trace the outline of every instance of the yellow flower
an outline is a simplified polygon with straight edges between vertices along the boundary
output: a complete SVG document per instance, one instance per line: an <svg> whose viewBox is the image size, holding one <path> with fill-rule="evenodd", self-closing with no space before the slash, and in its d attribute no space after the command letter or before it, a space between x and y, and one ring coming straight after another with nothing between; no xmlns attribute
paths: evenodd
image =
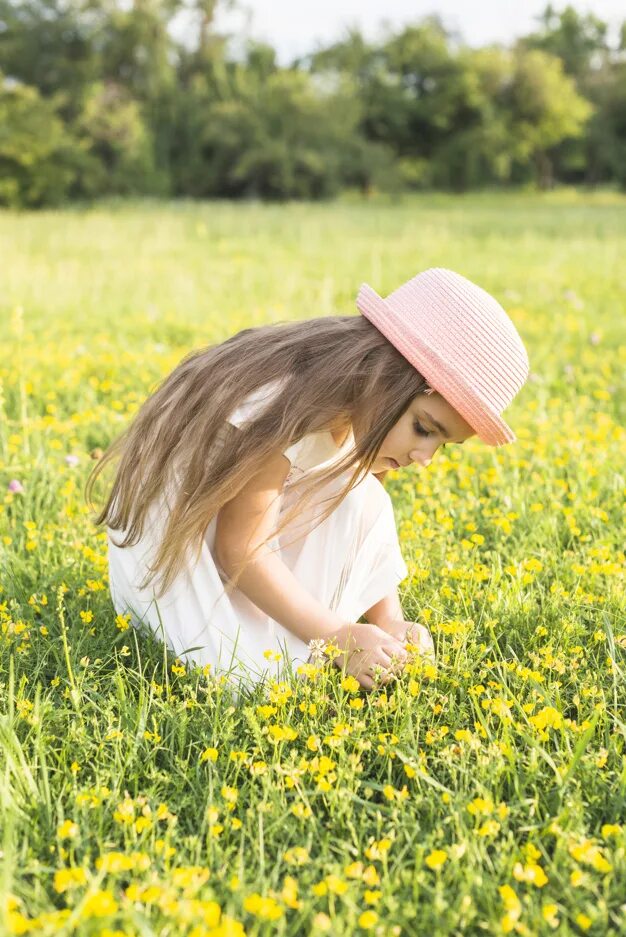
<svg viewBox="0 0 626 937"><path fill-rule="evenodd" d="M360 687L358 680L354 677L350 675L345 677L341 682L341 685L344 690L350 693L355 693L359 691Z"/></svg>
<svg viewBox="0 0 626 937"><path fill-rule="evenodd" d="M278 724L272 724L268 726L268 731L271 741L276 742L285 741L290 741L296 739L298 736L298 732L289 726L282 726Z"/></svg>
<svg viewBox="0 0 626 937"><path fill-rule="evenodd" d="M379 841L375 841L370 844L370 846L365 849L365 854L368 859L373 860L381 859L383 854L387 852L391 845L391 839L386 838Z"/></svg>
<svg viewBox="0 0 626 937"><path fill-rule="evenodd" d="M465 729L460 729L455 731L455 739L458 741L470 742L473 738L473 734L469 730Z"/></svg>
<svg viewBox="0 0 626 937"><path fill-rule="evenodd" d="M135 807L132 798L125 798L125 800L119 803L113 816L115 821L121 824L132 824L134 820Z"/></svg>
<svg viewBox="0 0 626 937"><path fill-rule="evenodd" d="M144 904L148 904L156 902L163 895L163 891L160 886L155 885L149 886L141 885L133 883L125 889L125 894L128 899L133 902L140 902Z"/></svg>
<svg viewBox="0 0 626 937"><path fill-rule="evenodd" d="M493 819L489 819L477 830L477 834L483 837L490 836L494 836L498 833L500 829L500 825L497 821Z"/></svg>
<svg viewBox="0 0 626 937"><path fill-rule="evenodd" d="M187 889L191 888L195 889L199 887L207 881L210 875L210 869L200 866L183 866L173 870L171 874L172 883L176 888Z"/></svg>
<svg viewBox="0 0 626 937"><path fill-rule="evenodd" d="M78 835L79 827L76 823L68 819L66 820L58 827L57 834L60 839L74 838Z"/></svg>
<svg viewBox="0 0 626 937"><path fill-rule="evenodd" d="M372 890L366 889L363 894L364 899L367 904L375 904L379 901L382 896L382 892L379 890Z"/></svg>
<svg viewBox="0 0 626 937"><path fill-rule="evenodd" d="M612 866L604 857L599 847L590 840L584 840L581 844L569 846L569 852L576 861L582 862L590 865L597 871L606 873L612 870Z"/></svg>
<svg viewBox="0 0 626 937"><path fill-rule="evenodd" d="M538 729L543 730L547 727L558 729L562 727L563 721L561 714L554 707L546 706L541 709L536 715L529 717L529 722Z"/></svg>
<svg viewBox="0 0 626 937"><path fill-rule="evenodd" d="M348 890L348 883L337 875L333 874L330 874L325 877L325 881L329 891L333 894L342 895Z"/></svg>
<svg viewBox="0 0 626 937"><path fill-rule="evenodd" d="M300 819L306 819L312 816L312 808L307 805L301 803L297 803L291 806L291 811L294 815Z"/></svg>
<svg viewBox="0 0 626 937"><path fill-rule="evenodd" d="M362 876L363 880L368 886L372 887L376 885L380 884L380 877L376 869L373 865L369 865L364 871Z"/></svg>
<svg viewBox="0 0 626 937"><path fill-rule="evenodd" d="M111 891L107 890L99 890L94 894L89 896L86 901L83 907L83 916L87 918L92 917L107 917L116 913L118 909L118 905Z"/></svg>
<svg viewBox="0 0 626 937"><path fill-rule="evenodd" d="M434 850L425 858L425 862L428 867L434 870L441 868L448 859L447 853L443 850Z"/></svg>
<svg viewBox="0 0 626 937"><path fill-rule="evenodd" d="M285 876L282 890L280 896L283 902L289 907L293 909L298 909L302 906L302 902L298 900L297 896L298 892L298 885L296 880L290 876Z"/></svg>
<svg viewBox="0 0 626 937"><path fill-rule="evenodd" d="M527 882L533 884L537 887L542 887L549 881L541 866L533 862L529 863L524 866L518 861L513 868L513 875L516 880Z"/></svg>
<svg viewBox="0 0 626 937"><path fill-rule="evenodd" d="M132 870L144 871L148 869L151 861L149 855L144 852L135 852L128 854L117 851L113 851L104 854L96 859L95 865L98 870L102 870L109 874L115 874Z"/></svg>
<svg viewBox="0 0 626 937"><path fill-rule="evenodd" d="M149 829L153 826L152 821L149 817L141 816L135 820L134 825L136 832L140 833L147 829Z"/></svg>
<svg viewBox="0 0 626 937"><path fill-rule="evenodd" d="M542 911L542 916L551 927L556 928L559 926L559 919L557 915L558 907L555 903L544 904Z"/></svg>
<svg viewBox="0 0 626 937"><path fill-rule="evenodd" d="M116 626L120 631L124 631L128 629L131 617L130 613L125 615L116 615L115 622Z"/></svg>
<svg viewBox="0 0 626 937"><path fill-rule="evenodd" d="M84 869L80 868L64 868L55 872L54 881L54 888L58 893L62 893L69 889L86 883L86 874Z"/></svg>
<svg viewBox="0 0 626 937"><path fill-rule="evenodd" d="M204 762L208 760L216 762L218 755L218 750L215 748L206 748L200 756L200 762Z"/></svg>
<svg viewBox="0 0 626 937"><path fill-rule="evenodd" d="M499 890L506 912L500 922L502 928L505 933L518 929L517 922L521 915L522 907L520 902L514 890L508 885L499 886Z"/></svg>
<svg viewBox="0 0 626 937"><path fill-rule="evenodd" d="M236 804L238 799L238 790L232 786L223 785L220 792L227 804L227 809L233 810Z"/></svg>
<svg viewBox="0 0 626 937"><path fill-rule="evenodd" d="M369 929L373 927L377 923L378 919L378 915L375 911L367 910L362 913L359 917L358 922L359 927L363 929Z"/></svg>
<svg viewBox="0 0 626 937"><path fill-rule="evenodd" d="M283 857L286 862L296 865L302 865L308 862L310 857L307 849L299 846L289 848L284 854Z"/></svg>
<svg viewBox="0 0 626 937"><path fill-rule="evenodd" d="M466 809L471 815L486 814L491 813L494 808L494 804L492 798L485 798L477 797L467 805Z"/></svg>
<svg viewBox="0 0 626 937"><path fill-rule="evenodd" d="M261 920L277 920L284 914L283 910L274 898L261 896L257 892L244 899L244 909L248 912Z"/></svg>
<svg viewBox="0 0 626 937"><path fill-rule="evenodd" d="M543 569L543 565L540 561L535 558L529 558L531 559L524 560L522 564L523 568L528 571L537 572L541 571Z"/></svg>

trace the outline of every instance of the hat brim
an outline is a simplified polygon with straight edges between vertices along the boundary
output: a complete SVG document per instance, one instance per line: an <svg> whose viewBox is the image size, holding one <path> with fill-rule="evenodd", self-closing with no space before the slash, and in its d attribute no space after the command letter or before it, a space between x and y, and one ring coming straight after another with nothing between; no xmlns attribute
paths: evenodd
<svg viewBox="0 0 626 937"><path fill-rule="evenodd" d="M481 403L478 416L476 403L471 400L471 389L459 390L457 381L448 381L448 366L440 358L435 365L432 360L439 357L427 346L414 339L408 352L402 351L403 356L419 371L428 382L430 386L449 402L474 430L480 440L491 446L499 446L514 442L518 439L513 431L500 415L492 412ZM400 334L397 325L397 316L385 300L369 284L363 283L359 289L356 300L357 309L396 347L406 345L406 338Z"/></svg>

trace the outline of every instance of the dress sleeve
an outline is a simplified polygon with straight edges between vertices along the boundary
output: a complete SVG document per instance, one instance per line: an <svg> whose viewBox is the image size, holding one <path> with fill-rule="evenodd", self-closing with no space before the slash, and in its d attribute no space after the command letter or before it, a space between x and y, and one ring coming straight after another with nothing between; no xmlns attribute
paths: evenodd
<svg viewBox="0 0 626 937"><path fill-rule="evenodd" d="M237 427L255 418L280 391L281 381L277 380L269 382L247 396L227 418L227 422ZM299 440L282 452L292 465L298 465L298 457L302 449L303 440Z"/></svg>

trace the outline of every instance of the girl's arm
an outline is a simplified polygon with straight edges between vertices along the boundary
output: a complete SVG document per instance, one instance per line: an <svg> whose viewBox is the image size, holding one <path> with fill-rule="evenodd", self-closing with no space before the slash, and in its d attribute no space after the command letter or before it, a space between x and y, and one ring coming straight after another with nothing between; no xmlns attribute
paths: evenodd
<svg viewBox="0 0 626 937"><path fill-rule="evenodd" d="M369 623L372 623L386 631L386 623L393 621L403 621L403 612L397 591L398 590L394 590L365 612L364 616ZM373 474L382 485L388 470Z"/></svg>
<svg viewBox="0 0 626 937"><path fill-rule="evenodd" d="M429 656L434 660L435 656L434 644L429 629L420 623L403 620L403 613L397 592L394 590L369 609L365 614L366 619L369 623L373 623L403 644L407 641L417 646L421 654Z"/></svg>
<svg viewBox="0 0 626 937"><path fill-rule="evenodd" d="M302 586L280 557L266 544L244 570L237 584L239 589L264 612L306 642L314 638L331 638L337 636L346 623L338 615L326 608ZM261 544L271 533L277 521L280 507L279 497L291 464L281 452L269 457L236 497L224 505L218 513L214 548L217 562L229 578L257 544Z"/></svg>
<svg viewBox="0 0 626 937"><path fill-rule="evenodd" d="M365 687L372 684L365 669L366 664L381 663L385 666L393 653L405 654L403 646L392 634L374 626L345 621L336 613L327 608L304 588L281 558L274 552L269 544L265 544L243 571L238 582L239 589L259 608L307 643L313 638L338 639L339 647L350 653L356 648L361 648L347 664ZM217 561L229 579L255 546L262 544L274 529L280 507L279 495L290 467L289 462L281 452L268 458L235 498L223 505L218 513L214 548ZM336 660L341 667L344 655Z"/></svg>
<svg viewBox="0 0 626 937"><path fill-rule="evenodd" d="M387 630L386 625L391 622L403 621L403 612L397 590L393 590L364 613L367 622L375 624L384 630Z"/></svg>

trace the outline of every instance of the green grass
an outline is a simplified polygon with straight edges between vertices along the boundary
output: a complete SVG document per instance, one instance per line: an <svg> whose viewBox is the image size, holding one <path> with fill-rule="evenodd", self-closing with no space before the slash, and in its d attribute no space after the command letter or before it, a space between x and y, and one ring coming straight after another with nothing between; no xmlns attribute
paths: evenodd
<svg viewBox="0 0 626 937"><path fill-rule="evenodd" d="M19 934L154 935L307 934L606 934L626 931L626 774L624 553L626 302L626 197L563 190L544 196L490 195L339 202L331 205L123 204L36 214L0 213L0 340L0 550L1 932ZM236 703L212 675L182 667L161 646L117 621L108 593L106 543L82 497L94 448L106 449L156 383L191 349L257 323L354 312L354 295L364 280L384 295L427 266L450 266L492 291L508 309L529 348L532 377L506 414L519 442L495 451L473 440L440 454L428 470L391 473L387 478L409 574L402 587L406 619L428 622L436 642L436 668L415 660L394 686L364 695L342 688L340 673L330 665L285 686L267 685Z"/></svg>

